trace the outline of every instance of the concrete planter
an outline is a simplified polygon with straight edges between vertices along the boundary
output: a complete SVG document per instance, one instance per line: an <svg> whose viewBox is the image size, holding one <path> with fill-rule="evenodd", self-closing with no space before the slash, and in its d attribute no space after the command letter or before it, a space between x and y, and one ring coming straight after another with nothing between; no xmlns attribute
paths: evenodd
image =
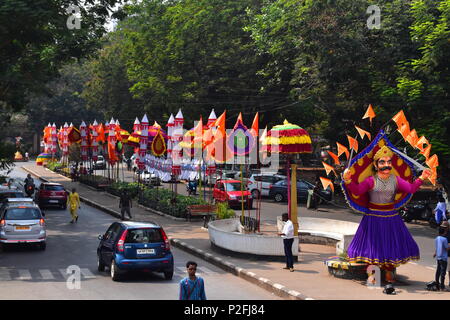
<svg viewBox="0 0 450 320"><path fill-rule="evenodd" d="M259 235L251 233L247 234L239 232L242 228L239 219L226 219L222 220L217 220L213 221L208 224L208 230L211 243L220 248L239 253L249 254L262 256L285 257L282 238L276 235L272 236L263 235ZM295 238L292 248L293 257L298 257L298 238Z"/></svg>

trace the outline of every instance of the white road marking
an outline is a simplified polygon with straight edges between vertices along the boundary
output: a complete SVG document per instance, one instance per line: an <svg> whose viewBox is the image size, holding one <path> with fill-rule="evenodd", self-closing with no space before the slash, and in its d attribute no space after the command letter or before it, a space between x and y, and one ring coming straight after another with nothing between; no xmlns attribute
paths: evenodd
<svg viewBox="0 0 450 320"><path fill-rule="evenodd" d="M18 271L19 273L19 277L16 279L21 280L31 280L32 278L30 271L26 269L20 269Z"/></svg>
<svg viewBox="0 0 450 320"><path fill-rule="evenodd" d="M81 269L81 274L87 279L92 279L97 277L87 268L81 268L80 271Z"/></svg>
<svg viewBox="0 0 450 320"><path fill-rule="evenodd" d="M43 280L50 280L54 279L54 277L51 271L47 269L43 269L45 270L39 270L40 275Z"/></svg>
<svg viewBox="0 0 450 320"><path fill-rule="evenodd" d="M11 276L9 270L8 270L2 269L4 270L0 270L0 281L9 281L11 280Z"/></svg>

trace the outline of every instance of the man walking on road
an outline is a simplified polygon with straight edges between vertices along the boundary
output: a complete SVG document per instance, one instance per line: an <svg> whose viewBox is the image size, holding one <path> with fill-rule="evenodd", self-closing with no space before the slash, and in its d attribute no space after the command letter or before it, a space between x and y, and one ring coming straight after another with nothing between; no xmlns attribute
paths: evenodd
<svg viewBox="0 0 450 320"><path fill-rule="evenodd" d="M207 300L205 292L204 281L201 277L197 277L195 274L197 269L197 263L189 260L186 264L187 271L188 273L188 277L186 277L180 281L180 293L179 300Z"/></svg>
<svg viewBox="0 0 450 320"><path fill-rule="evenodd" d="M129 217L129 219L132 219L131 212L132 202L131 198L128 193L127 190L123 190L125 191L122 191L119 202L119 207L121 210L121 220L125 220L125 214L126 212Z"/></svg>
<svg viewBox="0 0 450 320"><path fill-rule="evenodd" d="M67 205L69 208L72 219L70 222L71 223L77 222L78 220L77 209L80 208L80 201L78 193L77 193L75 188L73 188L71 193L69 194L68 198Z"/></svg>
<svg viewBox="0 0 450 320"><path fill-rule="evenodd" d="M438 284L438 288L442 291L446 291L444 282L447 269L448 259L448 253L449 247L448 242L446 237L447 231L444 227L439 227L439 236L435 238L435 254L432 256L437 259L437 268L435 278L436 283Z"/></svg>
<svg viewBox="0 0 450 320"><path fill-rule="evenodd" d="M292 251L292 247L294 240L294 228L293 224L291 220L289 220L288 213L284 213L282 216L282 221L285 222L282 232L278 234L278 235L282 236L283 240L284 248L286 259L286 267L282 269L289 269L291 273L292 272L294 271L293 258Z"/></svg>

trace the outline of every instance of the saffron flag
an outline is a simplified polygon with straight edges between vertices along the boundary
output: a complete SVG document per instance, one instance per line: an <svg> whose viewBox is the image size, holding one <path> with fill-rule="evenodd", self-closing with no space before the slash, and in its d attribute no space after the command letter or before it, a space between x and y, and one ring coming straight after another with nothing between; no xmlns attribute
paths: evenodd
<svg viewBox="0 0 450 320"><path fill-rule="evenodd" d="M364 140L364 136L367 136L370 141L371 139L371 134L367 131L362 129L355 125L355 127L357 130L362 140L363 138Z"/></svg>
<svg viewBox="0 0 450 320"><path fill-rule="evenodd" d="M392 119L397 125L398 128L400 129L404 124L408 124L409 125L405 115L402 109L401 111L396 114Z"/></svg>
<svg viewBox="0 0 450 320"><path fill-rule="evenodd" d="M422 153L424 150L424 144L429 145L429 143L427 139L423 136L421 136L417 142L416 144L416 148L418 148Z"/></svg>
<svg viewBox="0 0 450 320"><path fill-rule="evenodd" d="M349 152L347 148L341 144L337 142L336 142L338 150L338 157L342 155L344 152L346 155L347 159L349 159Z"/></svg>
<svg viewBox="0 0 450 320"><path fill-rule="evenodd" d="M405 141L407 141L406 140L410 133L410 127L408 122L407 122L403 124L397 131L401 134Z"/></svg>
<svg viewBox="0 0 450 320"><path fill-rule="evenodd" d="M259 136L259 113L257 112L255 116L250 130L253 136L255 137Z"/></svg>
<svg viewBox="0 0 450 320"><path fill-rule="evenodd" d="M349 145L350 149L352 149L356 152L358 152L358 141L355 139L347 135L348 141L349 141Z"/></svg>
<svg viewBox="0 0 450 320"><path fill-rule="evenodd" d="M439 166L438 156L435 154L429 158L426 162L426 163L430 169L433 169Z"/></svg>
<svg viewBox="0 0 450 320"><path fill-rule="evenodd" d="M331 173L329 172L333 172L337 177L337 175L333 167L330 165L324 162L322 162L323 165L328 176Z"/></svg>
<svg viewBox="0 0 450 320"><path fill-rule="evenodd" d="M377 116L376 115L373 109L371 104L370 103L362 119L368 118L370 119L370 123L372 126L372 119Z"/></svg>
<svg viewBox="0 0 450 320"><path fill-rule="evenodd" d="M333 182L329 179L322 177L320 177L321 182L324 190L326 190L329 186L334 193L334 187Z"/></svg>
<svg viewBox="0 0 450 320"><path fill-rule="evenodd" d="M412 130L411 130L409 135L407 136L406 141L414 148L416 148L417 141L419 140L417 133L415 129L414 129Z"/></svg>
<svg viewBox="0 0 450 320"><path fill-rule="evenodd" d="M430 144L425 148L424 149L424 150L419 153L422 154L425 158L427 160L429 159L431 150L431 144Z"/></svg>
<svg viewBox="0 0 450 320"><path fill-rule="evenodd" d="M337 155L330 151L327 151L330 156L331 156L334 161L335 165L340 165L339 157Z"/></svg>

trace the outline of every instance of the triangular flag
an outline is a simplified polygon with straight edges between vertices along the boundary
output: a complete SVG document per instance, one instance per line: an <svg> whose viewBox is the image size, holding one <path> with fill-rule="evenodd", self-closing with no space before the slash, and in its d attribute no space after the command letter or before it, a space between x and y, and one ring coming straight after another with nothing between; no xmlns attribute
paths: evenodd
<svg viewBox="0 0 450 320"><path fill-rule="evenodd" d="M355 127L357 130L362 140L363 138L364 140L364 136L367 136L370 142L371 138L371 134L367 131L362 129L355 125Z"/></svg>
<svg viewBox="0 0 450 320"><path fill-rule="evenodd" d="M324 162L322 162L323 165L326 171L327 175L329 175L331 171L334 172L335 175L337 176L337 175L333 167L330 165Z"/></svg>
<svg viewBox="0 0 450 320"><path fill-rule="evenodd" d="M226 109L217 119L214 124L214 127L217 127L217 130L222 133L221 138L225 137L226 135Z"/></svg>
<svg viewBox="0 0 450 320"><path fill-rule="evenodd" d="M344 152L346 155L347 159L349 159L349 152L347 148L341 144L337 142L336 142L338 150L338 157L342 155Z"/></svg>
<svg viewBox="0 0 450 320"><path fill-rule="evenodd" d="M396 114L392 119L397 125L399 129L400 128L405 124L408 124L408 122L404 113L402 109L401 111Z"/></svg>
<svg viewBox="0 0 450 320"><path fill-rule="evenodd" d="M411 130L409 135L407 136L406 141L414 148L416 148L416 145L419 138L418 137L417 133L415 129Z"/></svg>
<svg viewBox="0 0 450 320"><path fill-rule="evenodd" d="M416 148L418 148L422 153L424 150L424 146L423 146L424 144L429 145L429 143L427 139L423 136L421 136L417 142L416 144Z"/></svg>
<svg viewBox="0 0 450 320"><path fill-rule="evenodd" d="M327 151L329 155L333 158L335 165L340 165L339 157L337 155L330 151Z"/></svg>
<svg viewBox="0 0 450 320"><path fill-rule="evenodd" d="M370 103L362 119L369 118L370 120L370 124L372 124L372 119L376 116L371 104Z"/></svg>
<svg viewBox="0 0 450 320"><path fill-rule="evenodd" d="M428 179L434 186L436 185L437 175L437 171L436 167L432 169L431 168L432 173Z"/></svg>
<svg viewBox="0 0 450 320"><path fill-rule="evenodd" d="M431 148L432 145L430 143L424 150L419 153L421 154L426 158L424 159L428 160L430 156Z"/></svg>
<svg viewBox="0 0 450 320"><path fill-rule="evenodd" d="M259 113L257 112L255 116L250 130L253 136L255 137L259 136Z"/></svg>
<svg viewBox="0 0 450 320"><path fill-rule="evenodd" d="M321 182L324 190L326 190L328 187L329 186L332 190L334 193L334 186L331 180L323 177L320 177Z"/></svg>
<svg viewBox="0 0 450 320"><path fill-rule="evenodd" d="M407 122L403 124L397 131L401 134L405 141L410 133L410 127L408 122Z"/></svg>
<svg viewBox="0 0 450 320"><path fill-rule="evenodd" d="M435 154L429 158L426 162L426 163L430 169L433 169L439 166L438 156Z"/></svg>
<svg viewBox="0 0 450 320"><path fill-rule="evenodd" d="M352 149L356 152L358 152L358 141L355 139L347 135L347 136L349 143L349 148Z"/></svg>

